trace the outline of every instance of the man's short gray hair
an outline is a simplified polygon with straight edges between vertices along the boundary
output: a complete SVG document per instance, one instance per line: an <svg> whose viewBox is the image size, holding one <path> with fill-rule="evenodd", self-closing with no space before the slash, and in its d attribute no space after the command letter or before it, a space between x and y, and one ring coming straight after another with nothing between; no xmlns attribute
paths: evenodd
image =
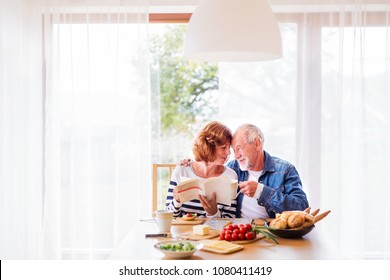
<svg viewBox="0 0 390 280"><path fill-rule="evenodd" d="M235 136L239 131L243 131L246 138L246 140L248 144L252 144L257 138L259 139L262 145L264 145L264 136L261 130L261 129L254 125L250 124L244 124L240 126L239 126L234 134Z"/></svg>

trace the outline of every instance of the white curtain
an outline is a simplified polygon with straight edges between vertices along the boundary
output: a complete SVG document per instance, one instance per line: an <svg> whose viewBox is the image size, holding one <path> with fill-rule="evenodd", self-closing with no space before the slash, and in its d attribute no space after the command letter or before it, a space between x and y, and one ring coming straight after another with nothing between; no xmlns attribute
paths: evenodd
<svg viewBox="0 0 390 280"><path fill-rule="evenodd" d="M385 175L389 169L390 147L390 3L386 1L270 1L280 23L283 43L283 59L269 62L233 64L220 64L220 117L232 128L244 122L254 123L264 130L265 136L265 149L271 153L295 164L300 174L312 208L333 211L326 219L319 223L316 230L320 230L340 248L347 259L390 259L390 184Z"/></svg>
<svg viewBox="0 0 390 280"><path fill-rule="evenodd" d="M0 162L1 202L0 223L0 257L6 259L105 259L136 220L149 214L151 202L150 163L150 107L147 33L148 11L147 1L118 0L72 1L19 1L1 1L0 55L1 59L0 78L1 93L0 138L1 158Z"/></svg>
<svg viewBox="0 0 390 280"><path fill-rule="evenodd" d="M49 200L61 202L51 205L53 212L59 215L49 214L55 229L61 228L60 232L51 235L57 245L52 248L62 248L62 258L106 258L130 227L139 217L148 215L148 203L150 184L150 113L147 31L147 23L148 19L147 6L140 1L95 1L94 5L66 6L64 1L58 1L56 6L49 6L45 11L45 62L51 69L47 69L46 94L46 159L46 183L52 188ZM59 252L52 252L60 257Z"/></svg>
<svg viewBox="0 0 390 280"><path fill-rule="evenodd" d="M137 218L150 215L150 129L149 82L147 49L147 1L91 0L78 1L52 0L0 0L0 259L80 258L105 258ZM271 1L279 20L283 38L284 58L277 61L258 63L220 65L220 115L222 120L233 129L239 124L246 122L254 123L263 129L266 137L265 149L274 155L288 160L297 166L312 207L332 210L331 214L317 225L316 230L321 231L338 245L347 258L390 259L390 184L385 175L389 168L390 144L390 4L387 0Z"/></svg>
<svg viewBox="0 0 390 280"><path fill-rule="evenodd" d="M39 6L33 1L6 1L0 0L0 7L0 259L33 259L42 257L43 232L42 227L43 203L43 156L42 73L42 43Z"/></svg>

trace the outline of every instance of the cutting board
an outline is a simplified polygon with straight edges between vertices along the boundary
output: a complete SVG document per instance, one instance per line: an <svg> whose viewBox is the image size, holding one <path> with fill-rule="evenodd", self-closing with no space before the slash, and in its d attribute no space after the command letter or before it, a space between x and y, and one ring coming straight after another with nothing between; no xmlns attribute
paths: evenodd
<svg viewBox="0 0 390 280"><path fill-rule="evenodd" d="M181 218L175 218L177 219L173 219L172 224L173 225L196 225L203 224L205 221L205 219L202 219L198 218L194 220L190 221L184 220Z"/></svg>
<svg viewBox="0 0 390 280"><path fill-rule="evenodd" d="M210 239L216 237L220 235L220 231L216 230L210 230L210 234L204 235L197 235L190 233L192 234L187 234L179 235L178 237L183 239L197 241L206 239Z"/></svg>
<svg viewBox="0 0 390 280"><path fill-rule="evenodd" d="M241 240L229 241L236 244L246 244L250 243L255 242L257 241L265 238L265 234L264 236L262 233L258 233L260 234L257 234L256 238L249 240Z"/></svg>

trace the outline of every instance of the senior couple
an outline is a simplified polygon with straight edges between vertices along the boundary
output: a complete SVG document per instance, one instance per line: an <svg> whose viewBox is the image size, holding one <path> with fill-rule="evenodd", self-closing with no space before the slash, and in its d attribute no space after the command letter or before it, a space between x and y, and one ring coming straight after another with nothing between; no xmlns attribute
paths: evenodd
<svg viewBox="0 0 390 280"><path fill-rule="evenodd" d="M175 217L180 217L190 213L195 213L199 216L230 218L236 217L261 218L274 217L278 213L289 210L303 210L308 207L307 197L303 190L299 174L293 165L286 161L270 155L263 149L264 139L262 131L256 126L249 124L242 125L232 134L229 128L217 121L213 121L205 125L198 134L193 145L193 152L195 160L183 163L175 168L171 178L166 201L166 208L173 211ZM226 176L239 182L237 198L229 205L217 204L215 192L211 200L201 195L196 199L182 203L174 188L180 183L182 178L197 178L204 179L218 176ZM230 145L233 149L235 160L228 162L226 167L225 164L230 154Z"/></svg>

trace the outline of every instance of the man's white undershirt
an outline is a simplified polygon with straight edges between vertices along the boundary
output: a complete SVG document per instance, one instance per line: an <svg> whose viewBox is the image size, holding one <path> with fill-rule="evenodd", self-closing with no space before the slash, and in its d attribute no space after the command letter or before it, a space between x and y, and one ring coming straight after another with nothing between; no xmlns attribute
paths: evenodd
<svg viewBox="0 0 390 280"><path fill-rule="evenodd" d="M259 205L257 201L261 194L263 189L264 185L260 183L258 183L258 186L255 194L254 197L249 197L246 195L244 195L242 203L241 212L241 217L257 218L262 217L267 219L268 215L265 208ZM249 175L248 180L249 181L253 181L258 182L258 181L263 172L263 170L259 171L252 171L248 170Z"/></svg>

